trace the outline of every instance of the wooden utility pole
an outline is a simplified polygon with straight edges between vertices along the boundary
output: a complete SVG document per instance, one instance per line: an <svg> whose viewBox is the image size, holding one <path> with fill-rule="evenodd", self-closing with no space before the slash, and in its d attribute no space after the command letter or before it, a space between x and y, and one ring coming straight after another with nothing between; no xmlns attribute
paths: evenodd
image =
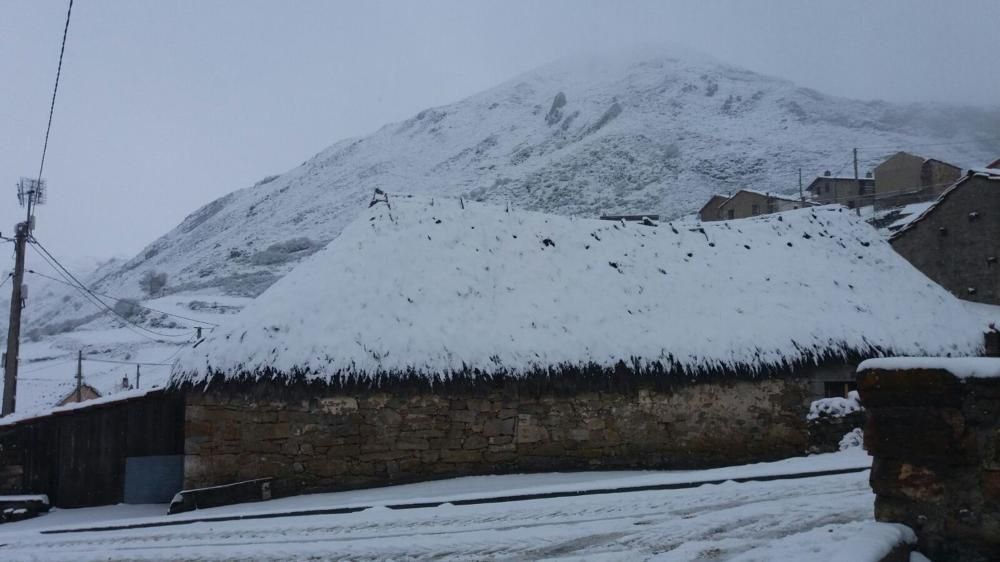
<svg viewBox="0 0 1000 562"><path fill-rule="evenodd" d="M7 340L6 362L4 366L4 390L0 415L5 416L11 414L15 411L19 351L19 342L21 318L21 314L24 304L23 289L24 267L27 240L29 233L29 224L26 222L16 225L15 246L15 266L12 279L12 289Z"/></svg>
<svg viewBox="0 0 1000 562"><path fill-rule="evenodd" d="M140 366L138 363L136 366L136 380L135 385L136 389L138 389L140 384Z"/></svg>
<svg viewBox="0 0 1000 562"><path fill-rule="evenodd" d="M858 159L858 149L854 147L853 152L853 163L854 177L860 196L862 193L862 189L859 176Z"/></svg>
<svg viewBox="0 0 1000 562"><path fill-rule="evenodd" d="M804 201L803 189L802 180L802 170L800 167L798 170L798 182L800 201Z"/></svg>
<svg viewBox="0 0 1000 562"><path fill-rule="evenodd" d="M79 403L83 401L82 390L82 381L83 377L82 372L82 349L78 353L78 360L76 376L76 402Z"/></svg>

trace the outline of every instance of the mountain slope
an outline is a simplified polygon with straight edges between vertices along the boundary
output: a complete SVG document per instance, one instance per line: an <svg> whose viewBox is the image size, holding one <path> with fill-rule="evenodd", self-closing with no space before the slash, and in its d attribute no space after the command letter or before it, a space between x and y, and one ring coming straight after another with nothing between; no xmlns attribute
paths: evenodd
<svg viewBox="0 0 1000 562"><path fill-rule="evenodd" d="M825 170L848 172L851 147L862 147L863 172L888 153L907 148L966 166L979 166L999 153L1000 111L921 105L904 106L836 98L674 48L569 59L540 68L452 105L428 109L403 122L387 125L370 136L340 141L294 169L225 196L201 208L130 261L103 269L94 278L98 289L115 295L140 296L138 278L149 269L168 273L168 291L218 292L253 297L333 238L361 211L376 186L391 192L459 196L557 213L593 216L603 212L643 212L675 217L693 212L713 193L747 187L782 192L795 192L799 167L808 178ZM51 301L33 307L28 321L37 326L66 320L67 308Z"/></svg>

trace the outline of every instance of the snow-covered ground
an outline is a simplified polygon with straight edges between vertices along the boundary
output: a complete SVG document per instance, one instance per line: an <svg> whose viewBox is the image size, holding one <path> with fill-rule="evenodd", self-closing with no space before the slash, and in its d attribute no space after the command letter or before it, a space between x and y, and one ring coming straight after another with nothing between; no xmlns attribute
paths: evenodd
<svg viewBox="0 0 1000 562"><path fill-rule="evenodd" d="M217 324L239 311L251 299L208 294L184 293L140 302L149 309L139 328L127 325L108 313L101 315L69 332L38 337L34 340L23 340L21 346L21 365L18 379L16 419L49 411L75 388L78 352L83 351L83 380L105 396L118 394L129 389L123 386L123 379L127 377L131 388L136 388L136 363L141 363L139 387L145 389L164 386L170 374L170 365L180 352L194 343L196 338L195 326L202 326L204 336Z"/></svg>
<svg viewBox="0 0 1000 562"><path fill-rule="evenodd" d="M685 561L700 560L769 561L773 560L875 562L897 542L913 536L905 527L873 522L873 497L866 472L792 480L717 484L679 490L605 494L474 505L445 505L422 509L392 510L384 505L430 498L449 499L554 490L581 490L675 480L694 481L802 470L824 470L834 467L863 466L871 460L858 448L842 452L760 465L681 473L629 472L523 475L468 478L371 490L290 498L273 502L213 509L177 516L152 516L166 506L117 506L76 510L56 510L39 518L0 527L0 556L5 560L270 560L518 560ZM344 515L319 515L232 521L215 521L117 531L43 534L42 529L116 523L140 523L268 511L352 506L374 506L362 511Z"/></svg>

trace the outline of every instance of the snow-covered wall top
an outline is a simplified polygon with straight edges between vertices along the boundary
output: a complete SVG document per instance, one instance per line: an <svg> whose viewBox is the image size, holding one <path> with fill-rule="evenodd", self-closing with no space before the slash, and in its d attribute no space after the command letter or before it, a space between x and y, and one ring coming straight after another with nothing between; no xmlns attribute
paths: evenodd
<svg viewBox="0 0 1000 562"><path fill-rule="evenodd" d="M691 370L737 367L754 369L835 353L953 355L977 354L983 341L977 325L955 298L928 280L893 251L872 228L840 207L823 207L746 220L711 223L665 223L657 226L557 216L447 199L390 197L391 208L377 203L320 252L287 275L175 365L173 382L199 381L216 372L240 375L305 371L318 378L411 372L445 375L470 369L513 375L555 366L610 365L637 358L648 365L658 362Z"/></svg>
<svg viewBox="0 0 1000 562"><path fill-rule="evenodd" d="M858 372L869 370L909 371L914 370L944 370L959 378L995 378L1000 377L1000 358L986 357L891 357L866 360L859 365Z"/></svg>

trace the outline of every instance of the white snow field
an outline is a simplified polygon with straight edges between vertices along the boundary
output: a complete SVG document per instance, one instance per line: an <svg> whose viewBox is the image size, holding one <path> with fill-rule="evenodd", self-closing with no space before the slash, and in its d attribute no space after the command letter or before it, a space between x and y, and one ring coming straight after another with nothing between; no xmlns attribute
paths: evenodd
<svg viewBox="0 0 1000 562"><path fill-rule="evenodd" d="M467 478L371 490L309 496L207 510L175 516L151 516L166 506L121 506L56 511L38 518L0 527L0 558L9 561L185 560L189 561L240 560L454 560L747 561L815 561L876 562L897 543L915 539L907 527L873 522L873 494L868 486L868 471L805 479L708 485L678 490L604 494L473 505L446 504L433 508L393 510L384 505L435 498L441 500L557 490L583 490L662 481L695 481L792 471L867 466L871 458L857 447L843 452L758 465L682 473L626 472L523 475ZM42 530L128 524L353 505L367 505L371 508L350 514L295 516L233 521L211 521L124 530L42 534Z"/></svg>
<svg viewBox="0 0 1000 562"><path fill-rule="evenodd" d="M841 206L828 206L719 223L662 223L658 226L566 217L449 199L389 195L389 204L378 203L363 212L340 236L261 295L195 349L179 354L173 380L204 380L217 370L233 375L300 370L318 378L415 372L446 375L470 370L515 376L536 369L564 366L613 366L619 361L680 367L693 373L716 368L754 370L853 351L872 356L887 354L970 356L978 354L983 344L981 323L952 296L904 261L870 226Z"/></svg>

